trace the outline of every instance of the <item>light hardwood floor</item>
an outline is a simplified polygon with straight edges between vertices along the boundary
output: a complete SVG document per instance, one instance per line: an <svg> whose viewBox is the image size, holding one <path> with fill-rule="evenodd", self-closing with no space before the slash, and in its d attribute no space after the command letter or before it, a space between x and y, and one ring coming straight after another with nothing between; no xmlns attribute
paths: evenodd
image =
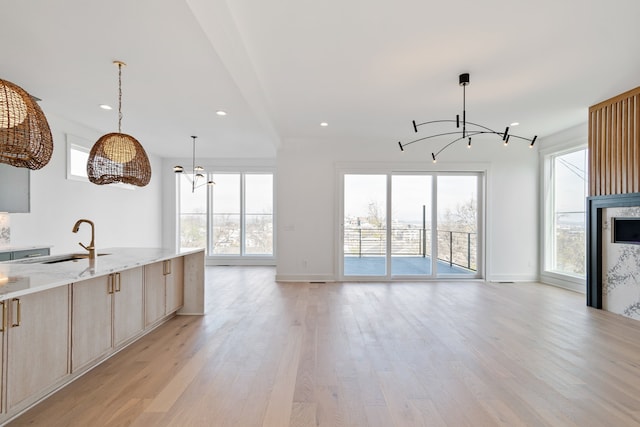
<svg viewBox="0 0 640 427"><path fill-rule="evenodd" d="M207 316L175 318L17 419L12 425L75 426L372 426L640 426L640 322L585 307L585 296L540 284L502 284L477 282L281 284L274 282L275 269L264 267L208 267L207 272Z"/></svg>

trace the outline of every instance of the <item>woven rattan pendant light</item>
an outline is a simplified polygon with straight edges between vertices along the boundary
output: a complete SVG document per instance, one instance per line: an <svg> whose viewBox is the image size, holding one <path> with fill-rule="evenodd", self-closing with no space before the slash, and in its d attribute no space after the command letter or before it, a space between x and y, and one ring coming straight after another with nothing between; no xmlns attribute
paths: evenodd
<svg viewBox="0 0 640 427"><path fill-rule="evenodd" d="M118 67L118 86L119 90L118 101L118 132L104 135L92 147L87 164L87 172L89 180L93 183L101 185L121 182L142 187L149 183L151 176L151 168L149 160L143 147L134 137L121 133L122 111L122 105L121 70L126 64L120 61L113 61Z"/></svg>
<svg viewBox="0 0 640 427"><path fill-rule="evenodd" d="M44 167L50 160L53 149L53 138L46 117L35 100L28 93L18 86L10 82L0 79L0 162L14 166L27 168L35 170Z"/></svg>

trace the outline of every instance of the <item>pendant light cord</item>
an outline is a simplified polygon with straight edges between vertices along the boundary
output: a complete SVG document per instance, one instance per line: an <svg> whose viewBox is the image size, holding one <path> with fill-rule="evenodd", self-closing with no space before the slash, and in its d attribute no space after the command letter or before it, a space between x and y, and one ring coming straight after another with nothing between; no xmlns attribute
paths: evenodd
<svg viewBox="0 0 640 427"><path fill-rule="evenodd" d="M463 90L463 125L462 138L466 138L466 84L462 84Z"/></svg>
<svg viewBox="0 0 640 427"><path fill-rule="evenodd" d="M122 67L122 63L118 63L118 85L119 89L118 96L118 133L121 133L122 111L121 110L122 104L121 71Z"/></svg>
<svg viewBox="0 0 640 427"><path fill-rule="evenodd" d="M197 176L195 168L196 145L196 140L197 136L192 136L193 142L193 146L192 167L193 174L192 187L192 193L196 192L195 191Z"/></svg>

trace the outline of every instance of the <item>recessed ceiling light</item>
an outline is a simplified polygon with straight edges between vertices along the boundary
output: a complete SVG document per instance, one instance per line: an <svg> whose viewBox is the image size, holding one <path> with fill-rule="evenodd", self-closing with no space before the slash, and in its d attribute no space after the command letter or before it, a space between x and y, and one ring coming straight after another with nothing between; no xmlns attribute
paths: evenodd
<svg viewBox="0 0 640 427"><path fill-rule="evenodd" d="M328 125L328 123L326 122L322 122L321 121L320 126L325 127L329 126Z"/></svg>
<svg viewBox="0 0 640 427"><path fill-rule="evenodd" d="M107 110L112 110L112 107L109 105L105 104L101 104L98 106L102 109Z"/></svg>
<svg viewBox="0 0 640 427"><path fill-rule="evenodd" d="M227 114L226 112L222 110L218 110L217 112L216 110L216 114L219 116L226 116Z"/></svg>
<svg viewBox="0 0 640 427"><path fill-rule="evenodd" d="M511 126L518 126L519 124L519 122L514 122L509 125Z"/></svg>

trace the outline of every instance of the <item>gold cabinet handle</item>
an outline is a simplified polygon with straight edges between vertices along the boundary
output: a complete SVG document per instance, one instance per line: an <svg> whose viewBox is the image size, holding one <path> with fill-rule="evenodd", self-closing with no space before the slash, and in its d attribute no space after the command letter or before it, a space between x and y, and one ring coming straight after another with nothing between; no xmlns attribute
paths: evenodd
<svg viewBox="0 0 640 427"><path fill-rule="evenodd" d="M171 274L171 260L165 260L164 263L164 275L168 275Z"/></svg>
<svg viewBox="0 0 640 427"><path fill-rule="evenodd" d="M7 310L6 301L2 301L0 304L2 307L2 325L0 331L0 332L4 332L6 330L7 324Z"/></svg>
<svg viewBox="0 0 640 427"><path fill-rule="evenodd" d="M120 273L111 273L108 277L108 294L113 294L116 292L120 292L121 290L121 280Z"/></svg>
<svg viewBox="0 0 640 427"><path fill-rule="evenodd" d="M20 326L21 322L21 303L19 298L14 298L13 297L12 302L17 302L16 306L16 310L17 322L12 324L11 326L13 327L17 327Z"/></svg>

